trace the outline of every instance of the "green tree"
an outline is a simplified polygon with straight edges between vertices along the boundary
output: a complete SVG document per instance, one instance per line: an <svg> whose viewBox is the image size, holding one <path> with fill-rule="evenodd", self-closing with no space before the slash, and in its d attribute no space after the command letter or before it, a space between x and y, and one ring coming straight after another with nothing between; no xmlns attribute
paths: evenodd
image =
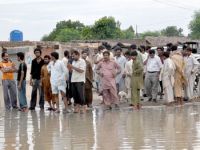
<svg viewBox="0 0 200 150"><path fill-rule="evenodd" d="M88 40L93 39L94 35L93 36L92 28L90 26L86 26L85 29L84 27L81 33L81 39L86 40Z"/></svg>
<svg viewBox="0 0 200 150"><path fill-rule="evenodd" d="M72 40L82 40L101 39L133 39L135 33L132 26L125 30L121 30L120 25L121 27L121 23L119 21L115 21L115 18L111 17L103 17L96 21L93 25L89 26L86 26L82 23L78 21L73 21L69 20L65 21L61 21L56 24L56 28L51 32L47 35L44 35L42 38L43 41L59 41L66 42Z"/></svg>
<svg viewBox="0 0 200 150"><path fill-rule="evenodd" d="M182 31L183 33L183 29L179 28L179 29L175 26L170 26L166 27L166 29L161 30L161 35L170 37L171 36L183 36Z"/></svg>
<svg viewBox="0 0 200 150"><path fill-rule="evenodd" d="M190 21L189 28L191 32L190 35L193 39L200 39L200 11L196 11L194 14L193 19Z"/></svg>
<svg viewBox="0 0 200 150"><path fill-rule="evenodd" d="M120 29L119 27L120 23L115 21L116 20L112 17L104 17L96 21L93 27L92 26L92 30L94 37L94 38L99 39L115 39L120 38L121 34Z"/></svg>
<svg viewBox="0 0 200 150"><path fill-rule="evenodd" d="M80 40L81 39L80 32L78 30L74 29L66 28L67 29L62 29L59 33L54 40L56 41L67 42L73 40Z"/></svg>
<svg viewBox="0 0 200 150"><path fill-rule="evenodd" d="M145 37L150 36L157 37L161 35L160 31L147 31L142 33L141 32L140 37L144 39Z"/></svg>
<svg viewBox="0 0 200 150"><path fill-rule="evenodd" d="M56 28L57 30L69 28L74 29L80 30L79 31L83 29L85 26L84 24L79 22L80 21L73 21L70 20L66 21L61 21L56 24Z"/></svg>
<svg viewBox="0 0 200 150"><path fill-rule="evenodd" d="M84 24L83 24L78 21L73 21L70 20L66 21L61 21L56 24L56 28L48 35L43 36L42 40L45 41L70 41L67 39L76 40L78 38L79 40L81 35L77 36L77 32L78 33L80 34L84 27L85 27ZM72 38L71 38L66 34L72 35ZM68 37L64 37L65 34ZM60 33L63 32L65 33ZM73 32L75 33L72 33ZM74 38L76 39L73 39Z"/></svg>
<svg viewBox="0 0 200 150"><path fill-rule="evenodd" d="M133 39L135 36L135 32L132 26L131 26L127 29L122 31L122 38L125 39Z"/></svg>

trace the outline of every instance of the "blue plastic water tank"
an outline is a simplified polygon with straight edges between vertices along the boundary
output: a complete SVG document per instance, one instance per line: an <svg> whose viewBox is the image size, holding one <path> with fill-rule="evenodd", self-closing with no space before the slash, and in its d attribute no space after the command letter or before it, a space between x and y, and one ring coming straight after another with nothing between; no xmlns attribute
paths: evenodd
<svg viewBox="0 0 200 150"><path fill-rule="evenodd" d="M23 41L23 33L21 31L17 30L14 30L10 32L10 41L14 42L18 42Z"/></svg>

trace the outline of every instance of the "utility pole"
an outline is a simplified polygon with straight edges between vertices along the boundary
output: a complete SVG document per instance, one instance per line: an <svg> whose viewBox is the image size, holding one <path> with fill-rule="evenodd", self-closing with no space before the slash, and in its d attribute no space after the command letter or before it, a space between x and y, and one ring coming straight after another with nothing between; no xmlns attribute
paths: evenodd
<svg viewBox="0 0 200 150"><path fill-rule="evenodd" d="M140 38L139 37L137 29L137 23L136 25L136 38Z"/></svg>

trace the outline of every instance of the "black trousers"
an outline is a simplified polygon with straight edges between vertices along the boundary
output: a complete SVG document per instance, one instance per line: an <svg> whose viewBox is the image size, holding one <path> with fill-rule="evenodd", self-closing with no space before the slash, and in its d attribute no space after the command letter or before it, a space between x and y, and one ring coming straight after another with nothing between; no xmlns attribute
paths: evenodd
<svg viewBox="0 0 200 150"><path fill-rule="evenodd" d="M73 97L72 94L72 83L68 81L66 81L66 86L67 84L66 89L66 96L69 100L70 99Z"/></svg>
<svg viewBox="0 0 200 150"><path fill-rule="evenodd" d="M75 104L83 105L87 104L85 102L85 89L84 82L73 82L72 85L72 93Z"/></svg>

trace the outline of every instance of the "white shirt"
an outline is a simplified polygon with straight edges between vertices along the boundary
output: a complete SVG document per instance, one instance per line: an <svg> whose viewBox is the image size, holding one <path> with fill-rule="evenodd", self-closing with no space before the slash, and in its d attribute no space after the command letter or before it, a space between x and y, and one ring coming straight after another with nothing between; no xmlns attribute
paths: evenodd
<svg viewBox="0 0 200 150"><path fill-rule="evenodd" d="M75 82L84 82L85 84L85 78L86 68L86 64L85 60L82 59L82 58L78 58L80 59L76 61L75 60L72 62L72 66L73 66L82 70L84 70L84 72L80 73L73 69L71 81L72 83Z"/></svg>
<svg viewBox="0 0 200 150"><path fill-rule="evenodd" d="M131 58L130 60L126 62L125 67L124 73L127 75L132 76L132 70L133 60Z"/></svg>
<svg viewBox="0 0 200 150"><path fill-rule="evenodd" d="M149 57L147 61L146 68L147 72L159 72L160 71L162 67L162 63L160 59L156 54L154 57L154 58Z"/></svg>
<svg viewBox="0 0 200 150"><path fill-rule="evenodd" d="M114 57L116 62L120 67L121 69L121 73L116 76L116 83L119 83L121 79L124 72L125 65L127 61L125 57L122 55L119 57Z"/></svg>
<svg viewBox="0 0 200 150"><path fill-rule="evenodd" d="M65 57L64 56L62 60L66 67L67 67L68 61L69 60Z"/></svg>
<svg viewBox="0 0 200 150"><path fill-rule="evenodd" d="M186 75L191 75L191 72L197 73L196 72L198 69L199 63L195 58L193 54L189 55L191 56L185 57L184 56L185 65L186 63L185 70Z"/></svg>
<svg viewBox="0 0 200 150"><path fill-rule="evenodd" d="M60 60L56 60L55 64L52 60L48 65L47 68L49 73L51 74L50 79L52 85L59 85L65 83L66 83L66 77L68 74L68 69L66 68L64 63L62 63L64 62Z"/></svg>
<svg viewBox="0 0 200 150"><path fill-rule="evenodd" d="M146 52L142 53L141 54L143 61L143 62L147 60L148 56L148 53Z"/></svg>

